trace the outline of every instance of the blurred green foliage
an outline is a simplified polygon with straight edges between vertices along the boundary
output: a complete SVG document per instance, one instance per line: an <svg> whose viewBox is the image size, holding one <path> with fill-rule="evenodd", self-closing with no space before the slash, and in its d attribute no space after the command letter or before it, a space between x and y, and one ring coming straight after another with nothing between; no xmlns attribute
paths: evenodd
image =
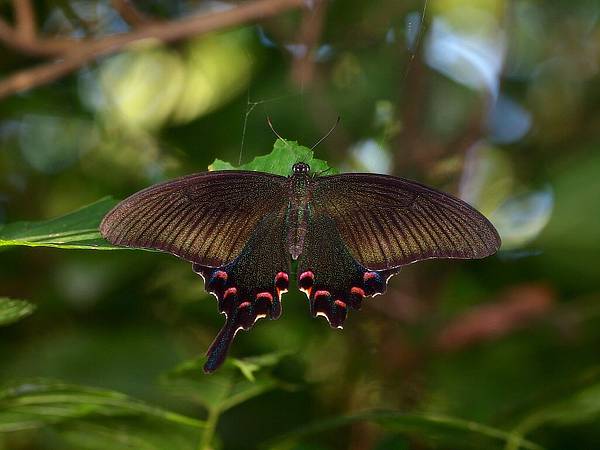
<svg viewBox="0 0 600 450"><path fill-rule="evenodd" d="M597 257L600 253L600 4L596 1L465 0L395 1L331 0L321 9L290 12L255 23L170 44L148 39L101 58L58 81L0 100L0 386L0 449L233 449L270 448L309 449L418 449L497 448L592 449L600 443L600 287ZM309 317L306 299L293 289L284 297L284 317L239 335L227 365L210 377L201 373L202 354L223 321L188 264L153 251L89 252L90 248L111 248L97 235L97 223L115 201L156 182L198 171L239 167L284 174L300 159L323 171L326 160L341 171L378 171L413 178L457 194L482 210L497 226L505 243L499 255L480 261L432 261L408 267L391 280L388 292L349 317L342 334ZM97 38L134 29L113 7L117 2L91 0L34 2L39 34ZM164 21L205 13L219 2L152 0L132 3L153 20ZM0 43L0 83L8 76L41 63L41 59ZM11 2L0 2L0 17L9 24L15 21ZM340 115L341 123L311 154L308 147L325 135ZM274 138L265 118L269 117L282 137L268 158Z"/></svg>
<svg viewBox="0 0 600 450"><path fill-rule="evenodd" d="M8 325L32 314L35 310L35 305L23 300L19 300L0 297L0 326Z"/></svg>

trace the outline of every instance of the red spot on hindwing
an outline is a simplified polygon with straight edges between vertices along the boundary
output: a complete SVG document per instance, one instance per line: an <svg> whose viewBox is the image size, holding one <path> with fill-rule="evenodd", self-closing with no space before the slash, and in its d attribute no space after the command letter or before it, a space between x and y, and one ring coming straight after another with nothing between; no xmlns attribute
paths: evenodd
<svg viewBox="0 0 600 450"><path fill-rule="evenodd" d="M283 290L288 288L289 284L289 277L287 273L285 272L278 272L275 278L275 286L280 289Z"/></svg>
<svg viewBox="0 0 600 450"><path fill-rule="evenodd" d="M363 280L366 282L370 281L371 280L376 279L380 276L375 272L365 272L363 276Z"/></svg>
<svg viewBox="0 0 600 450"><path fill-rule="evenodd" d="M331 296L330 292L326 290L319 290L315 292L314 298L316 299L327 298Z"/></svg>
<svg viewBox="0 0 600 450"><path fill-rule="evenodd" d="M365 292L362 288L358 287L352 287L351 290L351 295L354 295L364 299L365 296Z"/></svg>
<svg viewBox="0 0 600 450"><path fill-rule="evenodd" d="M338 307L342 308L346 308L347 306L345 302L341 300L337 299L339 300L335 300L334 304Z"/></svg>
<svg viewBox="0 0 600 450"><path fill-rule="evenodd" d="M227 272L220 270L216 270L210 273L209 272L209 277L206 281L207 290L210 292L217 293L218 296L225 287L227 282L228 276Z"/></svg>
<svg viewBox="0 0 600 450"><path fill-rule="evenodd" d="M273 302L273 297L271 293L267 292L261 292L256 295L256 298L257 300L264 299L271 303Z"/></svg>
<svg viewBox="0 0 600 450"><path fill-rule="evenodd" d="M386 283L381 274L374 271L365 272L363 276L364 284L364 289L367 296L375 295L384 292L386 287Z"/></svg>
<svg viewBox="0 0 600 450"><path fill-rule="evenodd" d="M299 289L305 293L310 300L312 292L315 277L313 271L304 271L299 277L298 283Z"/></svg>
<svg viewBox="0 0 600 450"><path fill-rule="evenodd" d="M305 271L300 275L299 280L300 287L306 289L310 287L314 284L314 280L315 278L314 273L311 271Z"/></svg>
<svg viewBox="0 0 600 450"><path fill-rule="evenodd" d="M278 272L276 276L275 277L275 285L277 292L278 297L281 301L281 294L287 292L289 284L289 277L287 273L282 271L283 272Z"/></svg>
<svg viewBox="0 0 600 450"><path fill-rule="evenodd" d="M228 276L227 272L220 270L219 270L215 272L213 276L224 281L227 281L228 277Z"/></svg>
<svg viewBox="0 0 600 450"><path fill-rule="evenodd" d="M236 296L237 294L237 290L235 287L231 287L226 290L223 296L225 298L227 298L231 296Z"/></svg>

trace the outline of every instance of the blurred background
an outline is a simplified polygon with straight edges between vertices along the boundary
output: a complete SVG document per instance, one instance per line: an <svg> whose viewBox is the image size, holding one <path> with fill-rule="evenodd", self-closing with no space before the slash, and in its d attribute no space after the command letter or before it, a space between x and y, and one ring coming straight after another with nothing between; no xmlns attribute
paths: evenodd
<svg viewBox="0 0 600 450"><path fill-rule="evenodd" d="M0 225L23 220L41 220L65 214L108 195L120 199L155 182L205 169L216 157L236 164L271 151L275 137L265 121L268 115L280 135L311 147L341 117L333 134L315 150L317 156L343 171L370 171L408 177L458 195L485 213L500 231L504 246L496 256L479 261L429 261L408 267L390 281L387 295L367 301L361 312L352 312L343 331L331 330L323 320L311 320L304 295L292 291L284 297L284 316L238 336L231 355L244 357L291 351L268 368L273 385L212 417L204 402L177 395L159 380L179 363L201 357L224 319L189 264L170 256L137 251L99 251L17 247L0 251L0 296L30 300L38 309L30 318L0 329L0 384L40 378L116 391L200 420L215 418L214 433L200 442L200 433L164 432L165 443L140 444L124 431L118 444L74 429L82 420L41 421L0 432L0 449L119 448L201 448L246 449L264 447L282 433L337 417L381 409L403 415L450 418L513 433L547 449L600 449L600 269L600 3L595 0L451 0L211 1L5 0L0 2ZM427 425L398 430L358 419L341 428L294 438L286 449L335 449L522 448L510 439L483 443L473 429L450 441ZM192 370L189 381L204 390L207 377ZM105 424L108 430L124 430L126 417ZM108 414L96 411L87 423L98 427ZM0 399L0 425L11 413Z"/></svg>

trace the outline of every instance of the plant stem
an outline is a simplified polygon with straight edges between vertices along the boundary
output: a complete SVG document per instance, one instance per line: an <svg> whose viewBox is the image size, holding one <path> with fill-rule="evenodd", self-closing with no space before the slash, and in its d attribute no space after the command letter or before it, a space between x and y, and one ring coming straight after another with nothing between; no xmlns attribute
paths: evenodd
<svg viewBox="0 0 600 450"><path fill-rule="evenodd" d="M215 434L216 428L220 414L220 410L217 408L211 408L208 412L208 416L205 423L205 428L200 442L197 450L213 450L212 442Z"/></svg>

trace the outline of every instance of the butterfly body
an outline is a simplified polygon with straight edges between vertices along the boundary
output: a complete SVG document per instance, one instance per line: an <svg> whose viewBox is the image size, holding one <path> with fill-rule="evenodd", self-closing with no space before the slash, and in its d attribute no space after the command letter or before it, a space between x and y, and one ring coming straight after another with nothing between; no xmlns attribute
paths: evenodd
<svg viewBox="0 0 600 450"><path fill-rule="evenodd" d="M479 259L494 253L501 245L497 232L485 217L464 202L449 195L405 179L375 174L349 174L322 176L311 174L309 165L301 162L293 165L291 175L287 177L252 171L223 171L196 174L150 187L127 198L106 215L99 229L103 236L116 245L164 250L192 262L194 271L204 277L206 290L217 298L219 311L226 316L226 322L209 349L205 371L212 372L222 363L237 332L250 329L259 318L277 319L282 314L281 298L290 285L291 261L297 260L297 285L308 297L311 315L325 317L333 328L341 328L350 309L359 309L364 298L384 293L389 278L403 266L421 260L435 258Z"/></svg>
<svg viewBox="0 0 600 450"><path fill-rule="evenodd" d="M288 232L288 238L287 240L290 254L295 261L303 251L304 241L308 228L310 212L310 188L311 178L309 174L310 167L303 163L297 163L293 168L293 173L289 178L289 199L287 215Z"/></svg>

